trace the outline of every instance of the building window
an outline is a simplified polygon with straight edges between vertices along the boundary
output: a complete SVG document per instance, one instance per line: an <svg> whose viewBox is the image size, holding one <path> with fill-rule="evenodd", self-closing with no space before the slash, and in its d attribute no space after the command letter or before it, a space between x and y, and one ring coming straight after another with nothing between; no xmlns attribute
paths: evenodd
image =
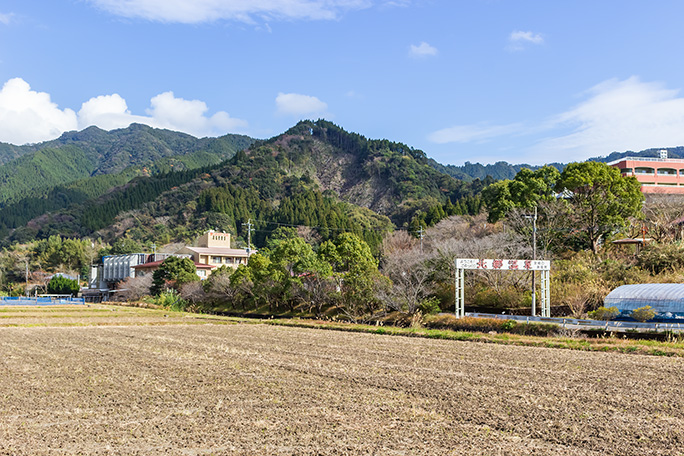
<svg viewBox="0 0 684 456"><path fill-rule="evenodd" d="M677 170L669 168L659 168L657 171L658 175L677 175Z"/></svg>
<svg viewBox="0 0 684 456"><path fill-rule="evenodd" d="M633 170L631 169L633 168L623 168L625 169L620 169L621 174L631 174Z"/></svg>
<svg viewBox="0 0 684 456"><path fill-rule="evenodd" d="M654 170L653 168L643 167L638 167L636 168L635 169L635 174L643 174L652 175L654 174Z"/></svg>
<svg viewBox="0 0 684 456"><path fill-rule="evenodd" d="M222 262L222 257L218 256L212 256L212 262L216 264L221 264Z"/></svg>

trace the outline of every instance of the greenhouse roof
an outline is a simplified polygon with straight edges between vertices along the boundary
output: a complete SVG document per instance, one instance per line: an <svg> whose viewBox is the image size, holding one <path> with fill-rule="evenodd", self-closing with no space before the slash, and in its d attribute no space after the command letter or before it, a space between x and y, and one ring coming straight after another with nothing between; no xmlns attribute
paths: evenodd
<svg viewBox="0 0 684 456"><path fill-rule="evenodd" d="M664 283L660 284L644 284L624 285L617 288L608 294L603 302L606 307L614 306L623 311L627 310L631 310L648 305L652 307L659 312L681 313L684 312L684 284L674 283Z"/></svg>

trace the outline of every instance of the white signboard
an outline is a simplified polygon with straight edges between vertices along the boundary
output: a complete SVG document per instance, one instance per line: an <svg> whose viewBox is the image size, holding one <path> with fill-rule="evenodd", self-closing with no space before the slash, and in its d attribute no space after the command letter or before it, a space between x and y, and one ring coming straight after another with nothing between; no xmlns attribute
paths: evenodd
<svg viewBox="0 0 684 456"><path fill-rule="evenodd" d="M456 259L456 269L483 270L510 270L533 271L550 271L550 260L530 260L508 259Z"/></svg>

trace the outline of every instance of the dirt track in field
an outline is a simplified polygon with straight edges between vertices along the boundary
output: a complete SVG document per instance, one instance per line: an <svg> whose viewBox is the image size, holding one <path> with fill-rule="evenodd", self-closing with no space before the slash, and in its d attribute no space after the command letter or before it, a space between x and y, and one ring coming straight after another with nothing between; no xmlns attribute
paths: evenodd
<svg viewBox="0 0 684 456"><path fill-rule="evenodd" d="M43 454L314 455L578 454L615 455L684 454L684 359L407 338L249 324L215 325L176 325L156 326L0 327L0 454L39 455Z"/></svg>

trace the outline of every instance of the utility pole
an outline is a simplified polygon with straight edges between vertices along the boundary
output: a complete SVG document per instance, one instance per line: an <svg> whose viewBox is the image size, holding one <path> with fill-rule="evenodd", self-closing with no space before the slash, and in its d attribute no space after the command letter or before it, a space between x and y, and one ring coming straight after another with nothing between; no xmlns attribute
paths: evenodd
<svg viewBox="0 0 684 456"><path fill-rule="evenodd" d="M536 225L537 219L537 205L534 209L533 226L533 260L537 260L537 246L536 235L537 229ZM532 316L536 316L536 271L532 270Z"/></svg>
<svg viewBox="0 0 684 456"><path fill-rule="evenodd" d="M420 225L420 228L418 232L420 241L420 248L421 254L423 251L423 245L424 231L422 225Z"/></svg>
<svg viewBox="0 0 684 456"><path fill-rule="evenodd" d="M535 204L534 211L534 216L525 216L525 218L531 219L533 224L532 242L533 252L533 260L537 260L536 248L537 244L536 237L537 227L536 229L537 215L537 207ZM531 315L536 317L536 271L532 270L532 292L531 299L532 297L531 310Z"/></svg>
<svg viewBox="0 0 684 456"><path fill-rule="evenodd" d="M249 227L247 228L248 234L248 244L247 251L250 252L251 250L251 232L255 230L252 228L253 224L251 222L251 218L249 218L247 223L244 223L241 225Z"/></svg>
<svg viewBox="0 0 684 456"><path fill-rule="evenodd" d="M25 278L26 282L25 291L26 296L28 296L28 277L29 273L28 268L28 261L26 258L25 262L26 266L25 273Z"/></svg>

